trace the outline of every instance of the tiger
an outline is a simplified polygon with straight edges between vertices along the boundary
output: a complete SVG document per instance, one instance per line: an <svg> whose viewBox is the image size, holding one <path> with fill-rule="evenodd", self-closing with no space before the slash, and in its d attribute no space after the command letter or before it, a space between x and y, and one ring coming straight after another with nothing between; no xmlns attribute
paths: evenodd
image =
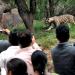
<svg viewBox="0 0 75 75"><path fill-rule="evenodd" d="M47 18L45 22L48 24L48 29L46 30L52 30L50 29L55 28L60 25L64 23L71 23L75 24L75 17L74 16L69 14L65 14L65 15L56 16L48 18Z"/></svg>

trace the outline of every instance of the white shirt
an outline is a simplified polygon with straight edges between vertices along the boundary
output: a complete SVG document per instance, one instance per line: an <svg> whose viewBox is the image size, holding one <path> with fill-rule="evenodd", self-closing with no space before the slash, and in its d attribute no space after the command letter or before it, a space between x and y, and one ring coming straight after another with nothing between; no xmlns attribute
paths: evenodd
<svg viewBox="0 0 75 75"><path fill-rule="evenodd" d="M0 53L0 65L1 71L1 75L6 75L5 71L4 70L6 67L6 62L12 58L17 52L20 48L19 46L10 46L8 49Z"/></svg>
<svg viewBox="0 0 75 75"><path fill-rule="evenodd" d="M34 44L28 47L20 49L20 47L18 46L10 46L7 50L2 52L0 55L0 66L4 72L4 68L6 68L6 65L7 61L8 61L13 58L19 58L23 60L27 63L27 66L28 70L27 70L29 74L29 75L32 74L33 75L34 71L33 73L33 69L31 61L31 57L32 53L36 50L41 50L37 43L34 43ZM3 75L5 74L6 75L6 73L2 73L1 71L2 74L0 75L4 74Z"/></svg>

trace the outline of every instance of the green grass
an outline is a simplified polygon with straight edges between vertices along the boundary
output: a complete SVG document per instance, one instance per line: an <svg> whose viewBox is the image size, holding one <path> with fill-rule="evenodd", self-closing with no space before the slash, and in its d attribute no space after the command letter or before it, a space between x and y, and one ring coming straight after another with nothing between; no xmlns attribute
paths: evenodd
<svg viewBox="0 0 75 75"><path fill-rule="evenodd" d="M48 32L43 31L43 29L42 29L45 25L40 21L35 21L37 22L33 24L35 24L34 29L35 27L35 32L36 34L35 35L38 43L42 45L44 47L49 49L50 48L55 45L56 45L57 41L55 35L55 30L52 30ZM70 39L75 39L75 25L74 24L70 24Z"/></svg>
<svg viewBox="0 0 75 75"><path fill-rule="evenodd" d="M34 23L35 35L36 39L38 43L39 44L45 48L52 48L50 47L56 43L56 41L54 31L51 31L47 32L44 30L43 29L44 25L45 26L43 22L41 21L35 21Z"/></svg>
<svg viewBox="0 0 75 75"><path fill-rule="evenodd" d="M73 39L75 39L75 25L73 25L75 24L71 25L70 32L72 40Z"/></svg>
<svg viewBox="0 0 75 75"><path fill-rule="evenodd" d="M35 34L34 32L36 39L37 43L43 47L48 49L55 45L56 45L57 41L55 35L55 30L50 30L52 31L47 32L43 30L43 27L45 27L45 24L41 21L34 21L34 26ZM71 39L74 39L75 37L75 25L72 25L71 23L70 28ZM25 28L24 24L19 24L18 27L19 32L20 31L24 31L25 29ZM4 35L0 33L0 39L7 39L7 36ZM11 28L10 28L11 30L13 29Z"/></svg>

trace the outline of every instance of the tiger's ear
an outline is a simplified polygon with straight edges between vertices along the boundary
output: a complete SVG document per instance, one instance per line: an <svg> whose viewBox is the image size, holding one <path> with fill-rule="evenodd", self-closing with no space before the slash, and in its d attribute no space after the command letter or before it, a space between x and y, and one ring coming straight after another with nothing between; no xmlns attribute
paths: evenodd
<svg viewBox="0 0 75 75"><path fill-rule="evenodd" d="M7 75L13 75L12 72L13 71L9 71Z"/></svg>
<svg viewBox="0 0 75 75"><path fill-rule="evenodd" d="M45 21L47 24L49 20L49 19L48 17Z"/></svg>

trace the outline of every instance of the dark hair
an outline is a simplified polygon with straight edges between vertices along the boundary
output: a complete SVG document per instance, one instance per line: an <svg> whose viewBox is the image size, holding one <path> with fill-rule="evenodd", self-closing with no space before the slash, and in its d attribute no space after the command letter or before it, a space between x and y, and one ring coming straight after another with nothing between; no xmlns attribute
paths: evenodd
<svg viewBox="0 0 75 75"><path fill-rule="evenodd" d="M15 58L11 59L11 60L7 62L7 72L8 74L10 70L12 74L13 75L28 75L27 70L27 65L23 60L16 58Z"/></svg>
<svg viewBox="0 0 75 75"><path fill-rule="evenodd" d="M68 25L64 24L59 25L56 29L56 35L57 39L61 42L67 42L68 41L70 36L69 32L69 28Z"/></svg>
<svg viewBox="0 0 75 75"><path fill-rule="evenodd" d="M19 35L19 42L22 48L27 47L32 43L32 36L33 36L31 32L28 30L24 31L26 32L21 32Z"/></svg>
<svg viewBox="0 0 75 75"><path fill-rule="evenodd" d="M9 37L9 41L11 45L17 46L19 44L18 40L19 41L18 37L17 32L10 32Z"/></svg>
<svg viewBox="0 0 75 75"><path fill-rule="evenodd" d="M45 53L41 51L38 50L36 51L32 54L31 59L34 71L34 72L37 71L38 71L40 75L45 75L45 70L47 62L47 58Z"/></svg>

